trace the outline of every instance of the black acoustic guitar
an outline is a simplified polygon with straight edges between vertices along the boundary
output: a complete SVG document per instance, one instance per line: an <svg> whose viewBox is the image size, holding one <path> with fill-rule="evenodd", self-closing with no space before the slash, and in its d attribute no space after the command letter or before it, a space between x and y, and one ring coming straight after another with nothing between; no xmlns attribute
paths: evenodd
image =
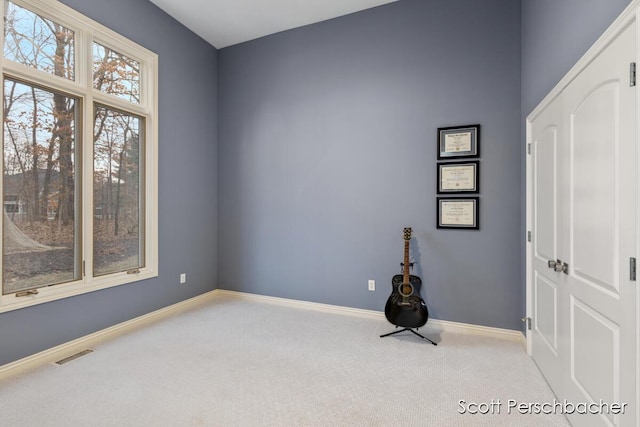
<svg viewBox="0 0 640 427"><path fill-rule="evenodd" d="M392 279L392 292L386 303L385 310L385 315L388 321L394 325L406 328L418 328L424 325L428 319L428 310L424 301L420 296L420 290L422 283L421 279L417 276L411 275L409 271L410 267L409 259L410 243L412 229L408 227L403 229L404 245L404 253L403 274L395 275Z"/></svg>

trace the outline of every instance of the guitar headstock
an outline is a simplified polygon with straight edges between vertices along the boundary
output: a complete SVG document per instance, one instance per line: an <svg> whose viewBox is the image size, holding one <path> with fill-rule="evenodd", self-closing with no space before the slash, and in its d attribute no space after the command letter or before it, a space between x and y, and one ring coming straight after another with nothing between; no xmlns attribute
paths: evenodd
<svg viewBox="0 0 640 427"><path fill-rule="evenodd" d="M405 241L409 241L411 238L412 232L412 228L410 227L405 227L403 230L403 237Z"/></svg>

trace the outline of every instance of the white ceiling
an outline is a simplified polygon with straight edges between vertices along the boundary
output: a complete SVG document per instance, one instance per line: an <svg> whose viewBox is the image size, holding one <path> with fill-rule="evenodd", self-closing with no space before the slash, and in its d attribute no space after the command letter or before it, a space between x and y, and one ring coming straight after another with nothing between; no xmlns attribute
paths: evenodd
<svg viewBox="0 0 640 427"><path fill-rule="evenodd" d="M149 0L218 49L278 32L318 22L392 2L397 0Z"/></svg>

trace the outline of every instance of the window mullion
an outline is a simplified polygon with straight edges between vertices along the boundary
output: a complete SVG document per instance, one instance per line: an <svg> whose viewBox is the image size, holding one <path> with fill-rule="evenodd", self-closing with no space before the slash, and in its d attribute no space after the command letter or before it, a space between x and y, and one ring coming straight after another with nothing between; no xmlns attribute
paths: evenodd
<svg viewBox="0 0 640 427"><path fill-rule="evenodd" d="M141 116L145 116L149 115L149 108L143 105L138 105L121 99L109 94L105 94L100 92L96 90L92 90L92 97L95 103L98 103L106 106L113 107L119 110L129 112Z"/></svg>
<svg viewBox="0 0 640 427"><path fill-rule="evenodd" d="M82 96L84 89L73 81L67 80L57 76L45 74L37 70L21 64L10 61L5 59L3 62L3 73L16 79L37 84L38 86L45 87L76 96Z"/></svg>
<svg viewBox="0 0 640 427"><path fill-rule="evenodd" d="M94 101L91 88L92 84L92 80L89 76L92 69L92 33L87 31L83 41L85 45L78 49L79 55L83 55L77 62L79 66L85 68L82 71L82 82L86 92L83 114L83 129L82 133L83 141L83 163L84 167L83 174L83 271L84 276L83 279L86 284L90 284L93 280L93 221L94 217L93 206L93 194L94 190L93 185L93 161L94 151L93 138L94 116Z"/></svg>

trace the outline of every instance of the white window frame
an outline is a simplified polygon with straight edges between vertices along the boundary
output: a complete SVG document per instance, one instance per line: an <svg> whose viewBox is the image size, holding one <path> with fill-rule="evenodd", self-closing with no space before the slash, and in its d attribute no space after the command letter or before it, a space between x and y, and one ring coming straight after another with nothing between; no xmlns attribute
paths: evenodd
<svg viewBox="0 0 640 427"><path fill-rule="evenodd" d="M4 55L0 53L0 74L2 78L11 77L39 84L51 89L64 92L81 100L82 125L78 134L81 138L82 171L81 185L82 203L82 249L83 271L80 280L57 285L38 288L38 294L18 297L14 294L0 295L0 313L125 284L158 276L158 74L158 55L85 16L56 0L11 0L15 4L66 27L75 32L75 82L4 59ZM145 128L144 189L145 263L138 273L129 274L125 271L93 278L93 109L95 103L133 113L144 118ZM93 64L92 48L94 41L140 62L140 103L136 104L113 95L106 94L94 89L92 76ZM4 48L4 23L0 31L0 48ZM3 270L3 257L0 255L0 275ZM0 0L1 11L5 10L5 0ZM4 137L4 132L0 132L0 138ZM4 90L3 83L0 90ZM0 200L4 200L1 193Z"/></svg>

